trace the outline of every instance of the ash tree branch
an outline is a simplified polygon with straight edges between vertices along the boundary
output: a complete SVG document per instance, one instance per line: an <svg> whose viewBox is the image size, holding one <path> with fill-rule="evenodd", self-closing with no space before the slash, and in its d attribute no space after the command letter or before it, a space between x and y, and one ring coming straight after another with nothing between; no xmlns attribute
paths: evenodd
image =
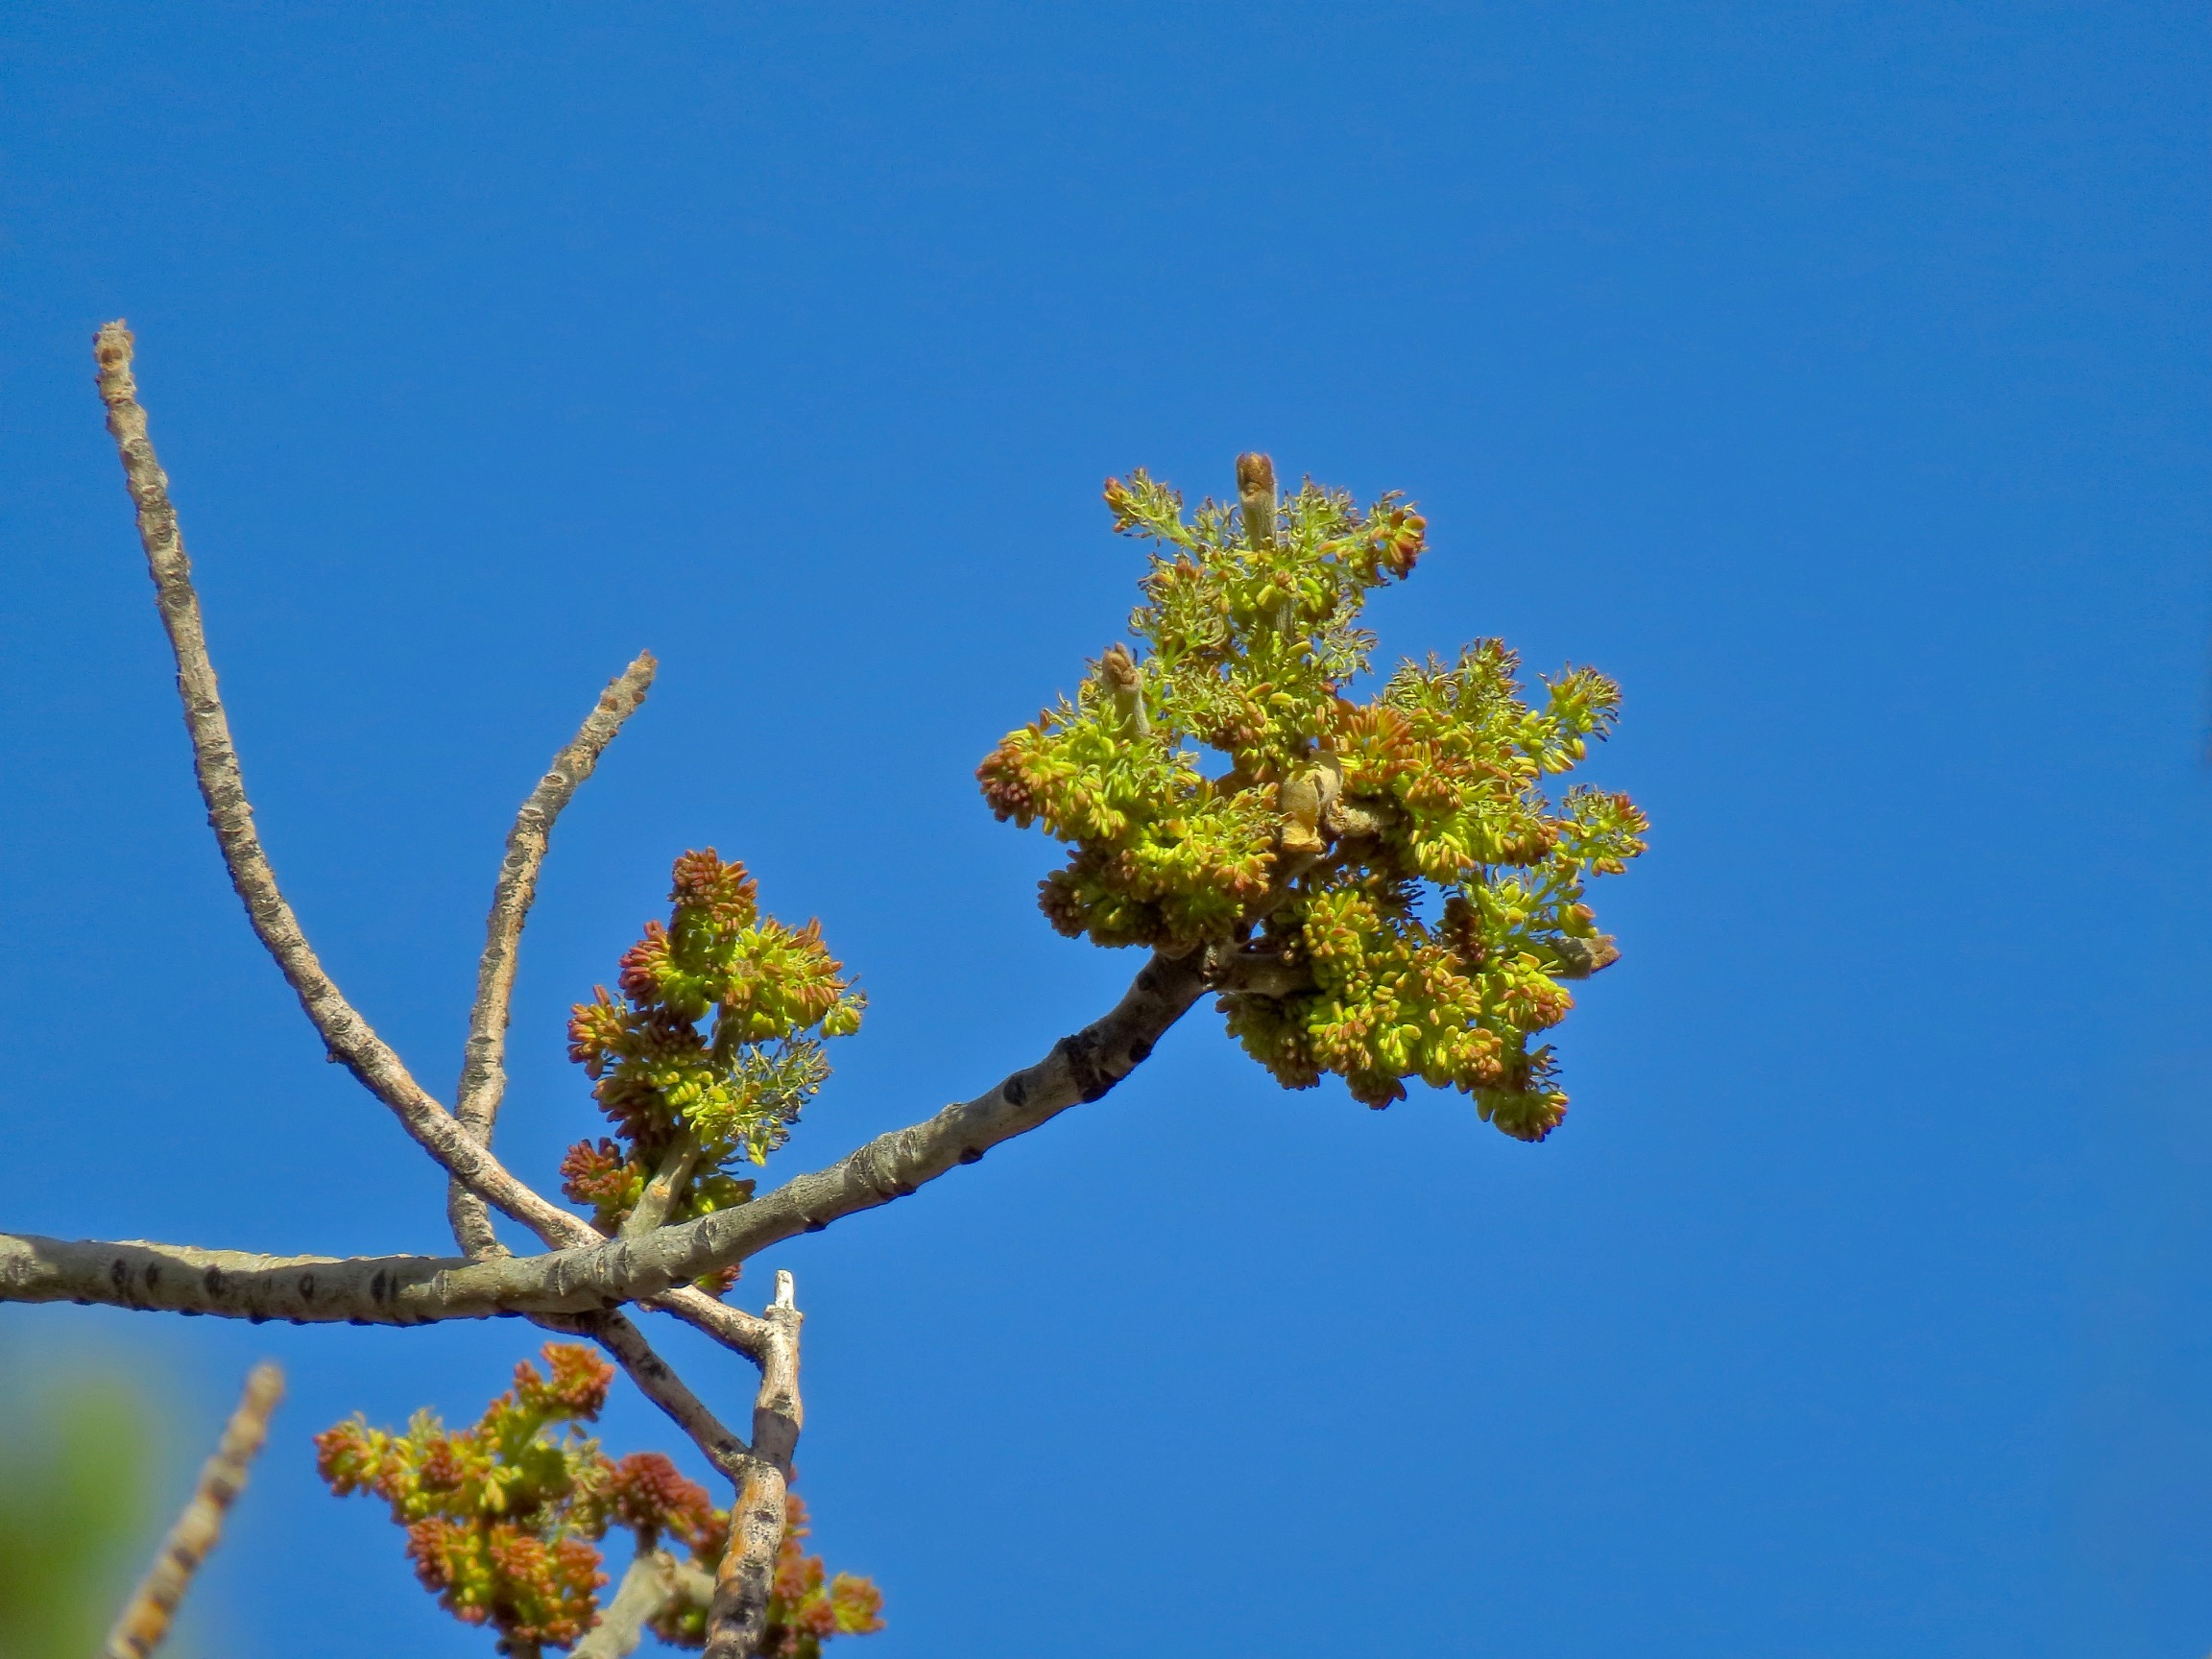
<svg viewBox="0 0 2212 1659"><path fill-rule="evenodd" d="M1218 953L1210 963L1209 988L1226 994L1253 994L1278 998L1295 996L1315 986L1310 963L1286 961L1279 953L1248 945Z"/></svg>
<svg viewBox="0 0 2212 1659"><path fill-rule="evenodd" d="M103 1650L104 1659L146 1659L165 1641L177 1609L202 1563L219 1541L224 1517L246 1484L251 1464L264 1445L269 1420L283 1393L283 1373L275 1363L263 1361L249 1375L241 1401L227 1423L216 1451L202 1469L192 1496L160 1547L154 1563L114 1623Z"/></svg>
<svg viewBox="0 0 2212 1659"><path fill-rule="evenodd" d="M1043 1060L1012 1073L981 1096L950 1106L921 1123L878 1137L828 1167L796 1177L759 1199L632 1239L599 1247L598 1253L626 1249L626 1269L664 1283L683 1283L742 1262L776 1243L903 1196L963 1164L977 1162L990 1148L1036 1128L1067 1109L1100 1098L1147 1057L1157 1042L1208 989L1202 963L1154 954L1111 1012L1058 1043Z"/></svg>
<svg viewBox="0 0 2212 1659"><path fill-rule="evenodd" d="M681 1127L630 1214L621 1222L618 1236L628 1238L645 1236L664 1225L704 1150L696 1135L687 1125Z"/></svg>
<svg viewBox="0 0 2212 1659"><path fill-rule="evenodd" d="M493 896L454 1116L465 1133L487 1146L505 1087L504 1051L520 941L554 822L650 688L657 665L650 652L642 653L609 685L572 741L560 751L518 812ZM542 1329L589 1337L613 1358L635 1383L733 1482L741 1482L749 1450L690 1389L626 1316L612 1311L532 1316ZM723 1307L694 1290L676 1290L653 1303L690 1321L712 1336L751 1358L765 1354L772 1324ZM474 1262L505 1257L484 1200L456 1178L448 1184L448 1218L457 1243ZM628 1642L607 1650L631 1651L637 1645L638 1627L659 1603L667 1574L657 1571L640 1579L634 1568L618 1597L609 1645L626 1625ZM692 1161L687 1157L655 1183L662 1200L648 1224L658 1226ZM570 1236L562 1228L544 1238L549 1244Z"/></svg>
<svg viewBox="0 0 2212 1659"><path fill-rule="evenodd" d="M259 936L328 1048L458 1183L557 1247L590 1247L604 1240L589 1223L546 1199L501 1166L482 1139L424 1091L325 973L280 890L258 838L211 661L180 526L136 394L131 332L120 320L103 326L96 338L99 387L136 512L137 527L173 652L197 776L228 870ZM487 1134L497 1100L489 1084L503 1046L505 998L512 983L513 938L524 919L542 850L531 851L588 771L646 690L653 667L647 653L613 685L574 743L555 758L554 775L574 778L565 788L549 777L522 809L529 820L533 802L544 809L542 827L518 823L520 857L511 836L509 861L495 893L486 952L504 940L502 958L481 969L471 1036L496 1026L500 1037L472 1055L487 1068L475 1100ZM658 1299L659 1305L742 1352L743 1329L703 1294L685 1286ZM128 1300L129 1286L118 1283L114 1299L126 1306L160 1306ZM208 1305L192 1311L228 1311Z"/></svg>
<svg viewBox="0 0 2212 1659"><path fill-rule="evenodd" d="M615 1279L592 1283L588 1270L613 1262L589 1250L483 1260L416 1256L340 1258L322 1256L283 1257L138 1241L68 1240L0 1234L0 1302L59 1302L267 1321L409 1325L510 1314L601 1312L622 1301Z"/></svg>
<svg viewBox="0 0 2212 1659"><path fill-rule="evenodd" d="M775 1334L762 1361L762 1375L755 1407L753 1451L745 1461L732 1516L730 1539L716 1574L706 1621L704 1659L754 1659L765 1633L776 1567L783 1539L793 1458L804 1417L798 1382L799 1339L803 1316L796 1308L792 1274L779 1271L775 1300L765 1315Z"/></svg>
<svg viewBox="0 0 2212 1659"><path fill-rule="evenodd" d="M234 1317L412 1324L502 1313L592 1313L634 1300L676 1312L736 1351L757 1358L769 1334L764 1321L706 1297L688 1283L804 1232L818 1231L839 1217L889 1202L1080 1102L1096 1100L1127 1074L1207 988L1198 963L1155 955L1113 1011L972 1101L948 1107L928 1120L878 1138L825 1169L799 1176L758 1200L634 1239L607 1239L580 1219L558 1211L584 1239L538 1256L468 1261L434 1257L276 1257L145 1242L64 1241L25 1235L0 1235L0 1301L74 1301Z"/></svg>
<svg viewBox="0 0 2212 1659"><path fill-rule="evenodd" d="M136 511L138 531L178 669L178 684L200 787L227 867L257 936L277 965L328 1049L453 1176L524 1225L565 1232L565 1243L584 1243L589 1225L545 1200L508 1172L409 1072L325 974L280 890L256 832L238 757L208 654L201 613L167 480L152 445L132 373L132 336L120 320L101 327L96 339L99 388Z"/></svg>
<svg viewBox="0 0 2212 1659"><path fill-rule="evenodd" d="M230 878L255 930L327 1047L449 1173L448 1218L468 1258L276 1258L136 1242L66 1241L0 1234L0 1300L70 1300L261 1319L399 1324L522 1312L546 1328L591 1336L738 1487L730 1545L708 1603L709 1659L750 1659L764 1631L802 1410L797 1377L800 1320L788 1273L779 1273L777 1302L758 1319L722 1306L687 1283L798 1233L891 1200L1118 1084L1207 987L1203 965L1155 955L1115 1010L982 1096L866 1145L828 1169L798 1178L758 1203L673 1228L661 1225L686 1171L682 1154L658 1175L654 1205L613 1240L514 1177L488 1150L504 1086L504 1046L519 942L555 820L648 689L656 664L643 653L612 685L518 812L495 887L454 1113L426 1093L325 973L278 885L259 840L209 655L188 558L134 386L132 335L119 321L97 335L98 378L172 651L199 784ZM616 1309L631 1300L676 1314L761 1365L752 1447L735 1438ZM529 1227L552 1250L530 1260L508 1256L491 1226L490 1206ZM624 1617L609 1627L607 1651L629 1651L656 1589L626 1584Z"/></svg>
<svg viewBox="0 0 2212 1659"><path fill-rule="evenodd" d="M673 1599L674 1591L667 1570L670 1561L661 1551L639 1551L624 1574L614 1597L571 1651L571 1659L622 1659L636 1650L643 1637L645 1626L661 1615Z"/></svg>
<svg viewBox="0 0 2212 1659"><path fill-rule="evenodd" d="M478 1142L488 1145L505 1087L504 1053L520 939L554 823L625 723L646 698L658 665L650 652L643 652L606 689L573 739L554 756L547 771L523 804L509 835L490 911L463 1069L456 1090L454 1117ZM472 1257L500 1249L484 1200L457 1179L450 1183L447 1207L458 1243Z"/></svg>
<svg viewBox="0 0 2212 1659"><path fill-rule="evenodd" d="M637 1649L643 1638L646 1626L672 1605L707 1606L712 1595L712 1580L700 1570L661 1550L638 1553L623 1575L614 1599L573 1649L570 1659L623 1659Z"/></svg>
<svg viewBox="0 0 2212 1659"><path fill-rule="evenodd" d="M573 740L562 749L518 812L494 889L454 1116L465 1132L487 1145L505 1087L504 1050L520 940L554 823L630 715L643 703L658 665L646 651L608 686ZM631 1321L617 1311L578 1314L536 1314L533 1322L549 1331L590 1337L613 1357L641 1391L686 1434L714 1466L734 1480L747 1449L691 1391ZM505 1257L483 1199L456 1179L449 1181L447 1213L455 1239L472 1262ZM729 1318L703 1317L680 1293L661 1303L749 1356L759 1345L761 1333L702 1295L697 1300Z"/></svg>

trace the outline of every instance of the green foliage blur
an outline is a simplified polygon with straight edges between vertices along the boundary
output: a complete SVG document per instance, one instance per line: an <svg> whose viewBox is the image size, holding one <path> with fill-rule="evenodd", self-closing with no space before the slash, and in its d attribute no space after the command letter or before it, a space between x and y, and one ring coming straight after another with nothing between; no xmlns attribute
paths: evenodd
<svg viewBox="0 0 2212 1659"><path fill-rule="evenodd" d="M83 1361L34 1367L20 1343L0 1339L0 1659L43 1659L94 1654L141 1570L164 1519L156 1512L164 1462L159 1412L150 1399L118 1370Z"/></svg>

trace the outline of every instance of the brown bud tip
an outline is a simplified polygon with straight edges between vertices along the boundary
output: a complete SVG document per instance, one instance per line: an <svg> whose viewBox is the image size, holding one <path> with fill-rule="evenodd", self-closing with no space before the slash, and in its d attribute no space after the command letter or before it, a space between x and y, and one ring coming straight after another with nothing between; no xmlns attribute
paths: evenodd
<svg viewBox="0 0 2212 1659"><path fill-rule="evenodd" d="M130 373L132 361L133 337L123 320L118 319L102 326L94 337L97 377L105 400L110 402L129 397L133 391Z"/></svg>
<svg viewBox="0 0 2212 1659"><path fill-rule="evenodd" d="M1276 481L1271 460L1267 455L1258 452L1246 452L1238 457L1236 467L1239 495L1246 498L1257 496L1272 498L1276 490Z"/></svg>
<svg viewBox="0 0 2212 1659"><path fill-rule="evenodd" d="M1604 934L1586 938L1568 937L1558 941L1555 950L1561 965L1556 976L1562 978L1586 978L1618 961L1621 953L1615 939Z"/></svg>
<svg viewBox="0 0 2212 1659"><path fill-rule="evenodd" d="M1100 680L1111 690L1134 690L1139 683L1138 669L1133 658L1123 645L1118 642L1106 648L1098 661Z"/></svg>

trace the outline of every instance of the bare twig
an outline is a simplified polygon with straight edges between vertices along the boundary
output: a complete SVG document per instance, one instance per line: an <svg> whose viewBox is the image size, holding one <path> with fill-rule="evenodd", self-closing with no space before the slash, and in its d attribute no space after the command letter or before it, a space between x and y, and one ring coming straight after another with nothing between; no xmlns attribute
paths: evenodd
<svg viewBox="0 0 2212 1659"><path fill-rule="evenodd" d="M407 1070L324 971L281 892L259 841L208 652L189 563L132 377L132 337L120 320L103 326L96 339L100 390L136 510L138 530L179 670L178 681L199 782L229 875L255 929L332 1055L397 1116L405 1128L454 1176L523 1224L563 1234L562 1243L582 1243L595 1236L585 1221L553 1205L514 1177Z"/></svg>
<svg viewBox="0 0 2212 1659"><path fill-rule="evenodd" d="M552 819L645 692L654 664L644 654L613 685L522 810L495 895L471 1032L471 1106L482 1118L479 1131L461 1121L425 1092L324 972L281 892L261 848L210 660L179 524L135 392L131 333L118 321L102 327L96 341L100 389L137 513L140 537L174 653L198 780L228 868L255 929L328 1047L458 1182L556 1246L591 1246L602 1238L587 1221L553 1204L503 1168L483 1142L491 1124L513 965L513 934L521 926ZM728 1343L733 1330L708 1298L685 1287L658 1304ZM464 1207L453 1217L465 1247L479 1254L490 1232L488 1218Z"/></svg>
<svg viewBox="0 0 2212 1659"><path fill-rule="evenodd" d="M503 1057L518 946L553 823L648 690L657 666L650 653L642 653L606 690L571 743L560 752L517 816L491 907L455 1116L466 1133L487 1144L505 1086ZM709 1461L733 1479L746 1448L686 1386L631 1321L616 1311L532 1316L544 1329L593 1337L611 1354L648 1398L691 1438ZM677 1291L654 1302L748 1356L760 1347L765 1327L695 1292ZM493 1233L485 1201L456 1179L448 1183L448 1219L457 1241L472 1261L495 1260L508 1254ZM570 1236L567 1229L544 1229L540 1236L555 1244Z"/></svg>
<svg viewBox="0 0 2212 1659"><path fill-rule="evenodd" d="M769 1334L769 1326L761 1318L714 1299L688 1286L644 1300L642 1305L655 1310L669 1312L731 1350L758 1361Z"/></svg>
<svg viewBox="0 0 2212 1659"><path fill-rule="evenodd" d="M573 739L555 756L547 771L521 806L509 837L490 911L463 1070L457 1087L454 1115L464 1129L488 1146L505 1087L504 1051L519 942L555 821L632 713L642 704L658 667L651 652L642 652L606 689ZM500 1250L484 1200L455 1179L448 1191L448 1212L459 1244L472 1257Z"/></svg>
<svg viewBox="0 0 2212 1659"><path fill-rule="evenodd" d="M620 1314L538 1320L545 1328L570 1331L595 1338L737 1488L726 1555L707 1596L692 1595L708 1609L706 1636L708 1659L753 1659L765 1630L776 1565L782 1544L792 1459L804 1417L798 1387L800 1315L791 1273L778 1272L776 1300L757 1325L767 1334L758 1350L762 1375L754 1408L754 1444L749 1448L724 1428ZM684 1591L673 1563L640 1556L626 1575L615 1599L577 1653L627 1654L636 1647L642 1625Z"/></svg>
<svg viewBox="0 0 2212 1659"><path fill-rule="evenodd" d="M705 1659L753 1659L765 1631L777 1560L782 1544L793 1457L804 1416L798 1382L800 1313L796 1307L792 1274L778 1272L776 1300L765 1315L776 1332L764 1362L755 1409L753 1453L745 1461L726 1552L718 1568L706 1623Z"/></svg>
<svg viewBox="0 0 2212 1659"><path fill-rule="evenodd" d="M201 1565L219 1540L225 1515L246 1484L251 1464L263 1446L270 1417L283 1394L283 1372L274 1362L263 1361L249 1375L241 1401L227 1423L216 1452L202 1468L195 1491L159 1549L154 1563L112 1626L104 1650L105 1659L147 1659L165 1640L177 1608Z"/></svg>

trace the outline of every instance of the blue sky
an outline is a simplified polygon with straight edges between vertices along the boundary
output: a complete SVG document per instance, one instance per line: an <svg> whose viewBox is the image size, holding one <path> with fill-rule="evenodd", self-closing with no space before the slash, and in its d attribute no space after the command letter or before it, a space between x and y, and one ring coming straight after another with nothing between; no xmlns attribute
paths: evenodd
<svg viewBox="0 0 2212 1659"><path fill-rule="evenodd" d="M988 818L970 770L1120 630L1142 556L1108 535L1098 481L1132 466L1223 493L1238 450L1428 512L1432 554L1370 612L1390 658L1501 634L1536 668L1591 661L1624 683L1624 726L1591 770L1651 812L1651 854L1599 900L1624 950L1561 1034L1573 1113L1544 1146L1509 1142L1447 1095L1368 1114L1334 1086L1285 1094L1197 1010L1123 1090L902 1203L781 1248L755 1269L793 1268L808 1313L802 1480L832 1561L879 1578L892 1628L857 1653L910 1656L2199 1654L2212 1642L2212 881L2208 881L2207 20L2183 5L1280 6L12 7L0 30L0 607L12 711L0 728L0 1118L7 1227L293 1251L443 1250L442 1182L318 1047L228 892L191 782L163 645L89 375L91 329L126 314L271 854L325 961L427 1083L451 1088L491 880L512 810L609 676L645 644L665 665L653 698L561 825L524 956L502 1152L538 1181L596 1119L560 1028L663 897L669 858L701 844L748 860L779 914L818 917L873 998L868 1025L779 1167L790 1173L975 1091L1108 1005L1136 963L1054 937L1030 903L1050 848ZM241 1327L63 1309L0 1310L0 1364L90 1352L155 1383L194 1457L253 1357L276 1354L295 1379L277 1439L192 1613L204 1647L248 1658L490 1652L416 1589L381 1514L321 1492L305 1436L349 1412L474 1411L532 1341L512 1323L403 1333ZM750 1379L676 1339L701 1387L741 1413ZM615 1451L672 1443L646 1407L608 1415Z"/></svg>

